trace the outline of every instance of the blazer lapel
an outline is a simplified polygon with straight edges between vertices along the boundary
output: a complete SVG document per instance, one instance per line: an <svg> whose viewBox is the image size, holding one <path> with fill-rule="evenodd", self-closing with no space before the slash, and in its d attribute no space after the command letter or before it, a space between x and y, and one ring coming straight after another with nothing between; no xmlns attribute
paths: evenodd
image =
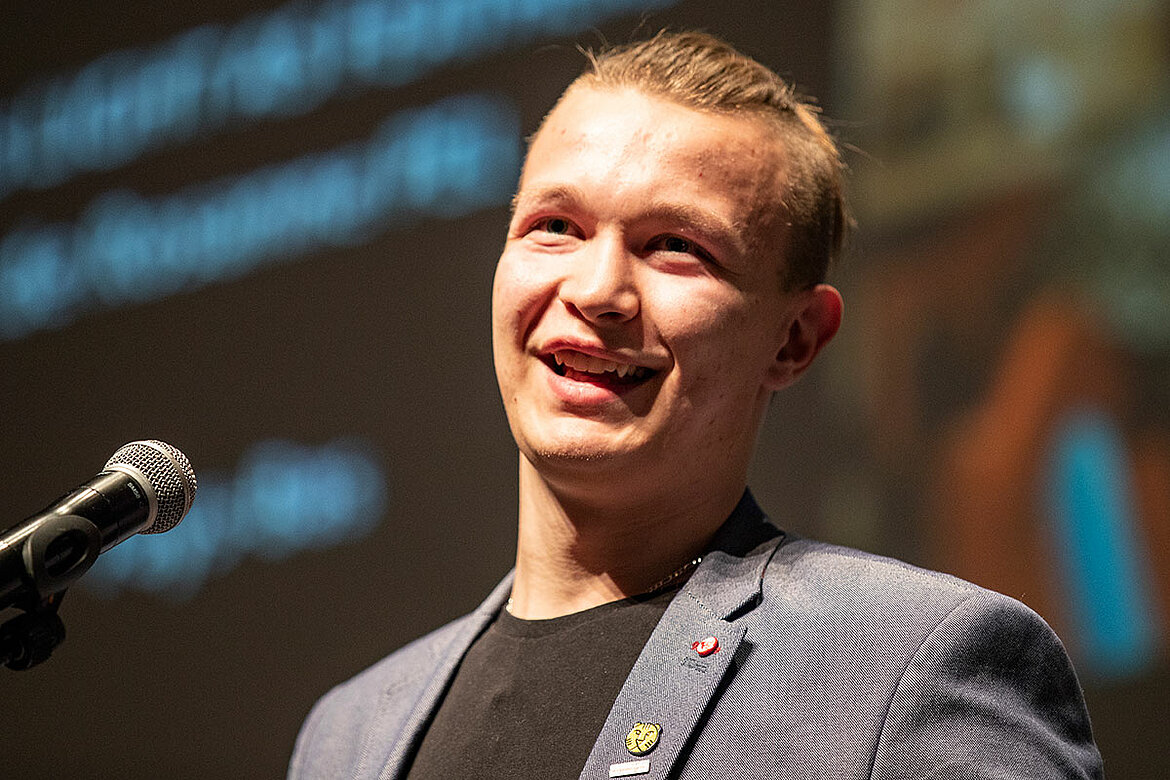
<svg viewBox="0 0 1170 780"><path fill-rule="evenodd" d="M748 493L716 537L701 565L668 607L618 695L581 774L582 780L626 776L637 778L667 778L725 677L734 673L734 659L748 625L748 615L759 602L764 569L783 539L783 534L767 521ZM627 737L637 724L644 724L634 746L627 747ZM639 755L650 741L644 736L658 730L658 738L649 751ZM694 648L694 644L706 640L707 647ZM716 650L702 654L713 644Z"/></svg>
<svg viewBox="0 0 1170 780"><path fill-rule="evenodd" d="M409 760L415 752L424 731L468 648L485 629L505 602L510 592L514 573L509 573L469 618L445 648L407 716L402 722L401 728L385 742L391 747L378 775L381 780L391 780L405 775ZM368 733L382 739L389 729L372 723ZM378 720L388 722L395 716L394 712L384 710L378 713ZM357 776L373 776L363 768Z"/></svg>

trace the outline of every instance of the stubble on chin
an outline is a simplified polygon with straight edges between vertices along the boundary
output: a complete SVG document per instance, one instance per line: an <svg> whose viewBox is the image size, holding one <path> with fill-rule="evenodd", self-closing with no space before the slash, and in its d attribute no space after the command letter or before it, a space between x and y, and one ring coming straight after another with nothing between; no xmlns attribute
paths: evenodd
<svg viewBox="0 0 1170 780"><path fill-rule="evenodd" d="M536 448L524 455L530 463L539 470L542 464L573 463L594 463L601 462L614 458L609 454L603 454L591 448L568 445L560 447L546 447Z"/></svg>

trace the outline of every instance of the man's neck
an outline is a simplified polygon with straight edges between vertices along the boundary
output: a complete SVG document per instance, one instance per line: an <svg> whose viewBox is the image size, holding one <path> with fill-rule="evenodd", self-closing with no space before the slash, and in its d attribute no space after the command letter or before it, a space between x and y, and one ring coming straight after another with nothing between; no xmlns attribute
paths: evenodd
<svg viewBox="0 0 1170 780"><path fill-rule="evenodd" d="M742 496L744 483L659 494L635 493L638 499L629 499L610 485L600 485L585 498L558 490L541 476L526 459L521 456L518 553L511 605L512 614L529 620L557 617L649 591L704 552L707 544Z"/></svg>

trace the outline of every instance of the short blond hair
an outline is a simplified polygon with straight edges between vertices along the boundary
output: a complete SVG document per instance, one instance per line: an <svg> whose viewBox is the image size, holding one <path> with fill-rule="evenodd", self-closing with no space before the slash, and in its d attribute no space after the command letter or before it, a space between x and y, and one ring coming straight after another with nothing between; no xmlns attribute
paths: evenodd
<svg viewBox="0 0 1170 780"><path fill-rule="evenodd" d="M830 265L839 257L850 222L843 192L843 164L836 144L819 119L819 108L800 97L788 82L763 65L718 38L702 32L661 32L648 40L586 52L590 67L571 84L610 88L630 87L698 110L753 114L772 120L779 131L790 167L786 191L778 196L790 224L783 279L787 289L808 288L825 280Z"/></svg>

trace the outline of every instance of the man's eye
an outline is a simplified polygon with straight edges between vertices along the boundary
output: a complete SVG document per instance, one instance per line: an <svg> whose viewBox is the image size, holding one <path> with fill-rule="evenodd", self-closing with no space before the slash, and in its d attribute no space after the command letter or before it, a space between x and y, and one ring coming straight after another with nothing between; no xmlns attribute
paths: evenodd
<svg viewBox="0 0 1170 780"><path fill-rule="evenodd" d="M560 235L568 234L571 230L571 224L567 219L559 217L549 217L543 219L536 223L535 229L545 232Z"/></svg>
<svg viewBox="0 0 1170 780"><path fill-rule="evenodd" d="M651 242L651 249L658 251L663 251L671 253L688 254L704 259L708 259L708 255L702 247L691 240L675 235L664 235L656 238Z"/></svg>

